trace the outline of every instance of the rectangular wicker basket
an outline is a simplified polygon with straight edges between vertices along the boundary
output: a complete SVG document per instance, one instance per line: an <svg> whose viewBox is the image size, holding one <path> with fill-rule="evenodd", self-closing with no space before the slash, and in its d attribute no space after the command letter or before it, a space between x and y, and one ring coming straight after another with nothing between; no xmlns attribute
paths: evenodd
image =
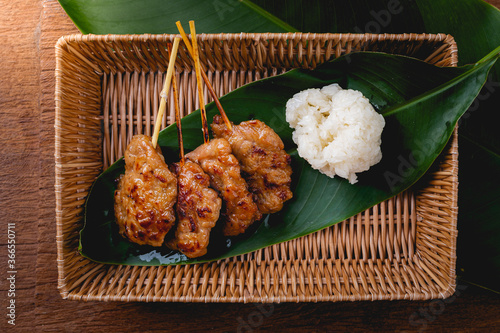
<svg viewBox="0 0 500 333"><path fill-rule="evenodd" d="M310 235L244 255L206 264L154 267L99 264L82 257L77 250L86 195L95 177L123 154L129 140L136 132L151 135L157 110L168 57L167 44L173 41L174 35L73 35L60 38L56 46L55 186L59 287L62 297L74 300L192 302L294 302L356 300L411 299L416 300L449 297L455 290L458 149L456 131L439 160L419 185L339 224ZM298 67L310 68L335 57L355 51L375 51L412 56L440 66L457 66L457 47L450 35L408 34L399 35L315 34L288 34L234 34L200 35L201 60L218 95L222 95L244 84ZM181 46L175 74L180 87L180 107L183 115L198 108L195 75L187 51ZM174 118L173 102L162 125L172 124Z"/></svg>

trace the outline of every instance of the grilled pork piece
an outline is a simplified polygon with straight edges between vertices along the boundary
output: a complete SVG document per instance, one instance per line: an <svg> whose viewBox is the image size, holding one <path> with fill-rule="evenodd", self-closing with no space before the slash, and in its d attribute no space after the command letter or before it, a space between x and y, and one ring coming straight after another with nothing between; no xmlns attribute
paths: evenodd
<svg viewBox="0 0 500 333"><path fill-rule="evenodd" d="M210 178L211 186L219 192L223 200L224 207L222 213L225 220L225 224L223 230L224 235L229 236L235 236L244 232L252 223L262 218L258 208L248 190L245 180L241 177L240 168L238 161L231 152L231 148L229 142L225 139L215 139L199 147L185 156L187 158L193 160L201 166L204 172L208 174Z"/></svg>
<svg viewBox="0 0 500 333"><path fill-rule="evenodd" d="M274 213L282 209L284 202L292 198L293 195L290 189L292 169L290 156L284 150L284 145L280 137L268 126L264 123L258 120L252 120L243 122L238 125L232 127L232 131L229 130L220 116L215 116L211 126L215 138L224 138L228 140L231 146L232 152L239 161L243 177L244 177L248 184L250 192L256 196L256 201L260 211L263 214Z"/></svg>
<svg viewBox="0 0 500 333"><path fill-rule="evenodd" d="M177 179L168 168L160 149L154 149L150 137L142 135L136 135L132 139L125 152L125 174L121 176L118 186L114 196L115 204L114 203L116 221L119 227L119 231L122 236L137 244L159 247L163 244L165 236L169 231L175 222L174 205L177 199Z"/></svg>
<svg viewBox="0 0 500 333"><path fill-rule="evenodd" d="M217 192L209 187L210 183L210 178L202 169L199 165L191 161L186 160L184 165L174 164L178 178L178 193L177 212L178 220L174 238L167 243L170 248L178 250L190 258L195 258L206 254L209 241L210 232L218 220L222 202Z"/></svg>

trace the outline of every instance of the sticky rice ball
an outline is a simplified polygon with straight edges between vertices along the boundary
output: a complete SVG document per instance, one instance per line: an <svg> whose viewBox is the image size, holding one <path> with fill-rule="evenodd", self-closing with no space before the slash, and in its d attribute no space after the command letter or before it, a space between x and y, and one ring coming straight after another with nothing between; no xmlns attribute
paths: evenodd
<svg viewBox="0 0 500 333"><path fill-rule="evenodd" d="M299 155L307 161L315 169L330 177L338 176L347 179L352 184L357 182L357 173L365 171L380 161L382 157L381 146L381 136L385 123L383 116L376 112L365 96L359 91L348 89L342 89L337 83L320 88L308 89L295 94L286 104L286 120L294 130L292 138L297 145Z"/></svg>

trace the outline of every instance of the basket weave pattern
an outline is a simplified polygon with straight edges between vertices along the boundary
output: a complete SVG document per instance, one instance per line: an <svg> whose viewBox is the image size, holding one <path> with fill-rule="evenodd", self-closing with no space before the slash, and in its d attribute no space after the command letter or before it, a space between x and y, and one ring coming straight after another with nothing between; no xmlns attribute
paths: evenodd
<svg viewBox="0 0 500 333"><path fill-rule="evenodd" d="M56 187L56 210L59 287L62 297L77 300L166 301L199 302L280 302L442 298L453 294L455 286L458 148L456 132L440 158L438 167L425 177L425 184L413 188L343 222L310 235L243 255L211 263L157 267L98 264L82 257L77 252L85 199L92 182L99 173L123 155L126 145L135 133L152 134L168 60L167 44L173 41L174 35L136 35L116 36L73 35L60 38L56 46ZM246 83L285 72L293 67L312 68L325 61L355 51L376 51L413 56L440 66L456 66L456 44L450 35L292 34L222 34L199 36L201 61L219 97ZM179 87L181 115L185 115L199 107L194 70L186 49L180 47L175 73ZM169 103L163 127L174 121L173 103Z"/></svg>

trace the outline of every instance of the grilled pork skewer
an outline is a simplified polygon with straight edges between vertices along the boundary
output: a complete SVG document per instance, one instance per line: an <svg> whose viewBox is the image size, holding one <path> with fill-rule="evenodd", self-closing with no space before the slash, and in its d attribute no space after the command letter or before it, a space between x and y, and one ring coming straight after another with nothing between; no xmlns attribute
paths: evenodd
<svg viewBox="0 0 500 333"><path fill-rule="evenodd" d="M290 189L292 169L290 165L291 161L290 157L284 150L283 142L272 129L261 121L255 120L244 122L236 126L229 120L217 96L205 74L203 78L213 98L221 116L216 116L212 125L212 131L215 138L225 138L229 141L233 153L240 163L242 174L248 184L250 190L254 195L260 211L263 214L273 213L282 209L284 202L292 198L293 194ZM194 51L179 21L176 24L187 48L192 57Z"/></svg>
<svg viewBox="0 0 500 333"><path fill-rule="evenodd" d="M211 230L215 226L218 219L222 202L217 192L210 187L210 178L202 169L198 164L187 159L184 164L178 163L174 165L178 179L178 196L176 209L178 220L174 238L166 243L170 248L178 250L190 258L195 258L206 254Z"/></svg>
<svg viewBox="0 0 500 333"><path fill-rule="evenodd" d="M174 206L177 200L177 180L166 164L160 149L156 145L162 116L165 109L165 97L168 91L180 39L176 37L171 51L167 74L160 104L159 115L156 122L153 138L143 135L135 135L127 147L124 155L125 163L125 174L120 177L114 196L114 205L116 221L119 227L119 233L125 238L140 245L149 245L158 247L163 245L165 237L175 223L175 215Z"/></svg>
<svg viewBox="0 0 500 333"><path fill-rule="evenodd" d="M186 155L187 159L191 160L199 164L203 170L209 175L211 186L218 191L223 200L224 206L222 213L225 223L223 227L223 233L227 236L235 236L243 232L254 222L260 219L262 215L260 214L251 194L249 193L247 184L241 176L238 160L232 155L231 148L228 141L224 139L219 139L210 141L208 135L209 130L206 120L206 114L201 86L201 68L199 58L196 34L193 21L190 21L192 47L186 35L184 40L188 49L192 49L192 55L195 65L200 103L200 107L204 137L204 144L200 146L192 152Z"/></svg>
<svg viewBox="0 0 500 333"><path fill-rule="evenodd" d="M199 165L192 161L185 159L183 146L182 131L178 101L178 95L175 77L172 77L172 84L174 96L175 114L178 133L180 153L180 162L173 165L178 179L178 194L176 210L178 219L174 238L167 242L167 246L171 248L179 251L190 258L194 258L202 256L206 254L211 230L215 225L219 217L222 201L219 197L217 192L209 187L210 183L210 178L202 169Z"/></svg>
<svg viewBox="0 0 500 333"><path fill-rule="evenodd" d="M161 246L166 235L174 224L175 220L174 206L177 196L177 179L168 168L159 149L154 149L150 137L143 135L135 135L129 144L125 153L125 174L121 176L114 196L115 200L115 215L119 228L119 233L132 242L142 245Z"/></svg>

